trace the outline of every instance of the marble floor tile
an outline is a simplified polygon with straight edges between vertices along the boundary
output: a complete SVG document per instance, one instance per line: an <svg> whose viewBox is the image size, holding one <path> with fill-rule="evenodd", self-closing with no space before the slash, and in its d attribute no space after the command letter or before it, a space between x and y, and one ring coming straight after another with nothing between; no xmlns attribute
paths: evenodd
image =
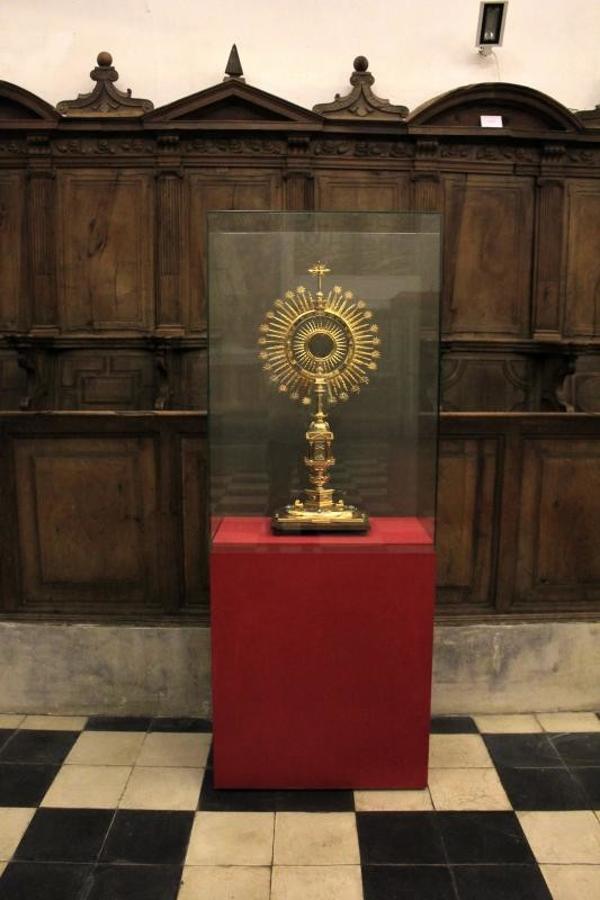
<svg viewBox="0 0 600 900"><path fill-rule="evenodd" d="M357 865L360 861L355 815L351 813L283 813L276 813L275 827L274 864L283 866L322 865Z"/></svg>
<svg viewBox="0 0 600 900"><path fill-rule="evenodd" d="M600 823L591 811L585 810L569 811L534 811L518 812L518 817L536 859L541 864L600 864Z"/></svg>
<svg viewBox="0 0 600 900"><path fill-rule="evenodd" d="M118 806L123 809L160 810L197 810L204 770L200 768L180 767L149 767L135 766Z"/></svg>
<svg viewBox="0 0 600 900"><path fill-rule="evenodd" d="M23 728L31 730L50 730L81 731L85 726L88 718L83 716L33 715L27 715L19 726ZM1 726L1 716L0 718L0 728Z"/></svg>
<svg viewBox="0 0 600 900"><path fill-rule="evenodd" d="M192 830L185 865L226 866L263 866L271 864L273 855L274 814L266 812L239 813L202 811L197 813Z"/></svg>
<svg viewBox="0 0 600 900"><path fill-rule="evenodd" d="M282 866L274 865L273 870L271 893L271 900L363 900L362 880L360 866L356 865L323 865Z"/></svg>
<svg viewBox="0 0 600 900"><path fill-rule="evenodd" d="M269 867L251 866L184 866L181 886L177 900L269 900L270 894L271 871Z"/></svg>
<svg viewBox="0 0 600 900"><path fill-rule="evenodd" d="M562 712L558 713L537 713L537 720L545 731L554 733L571 732L600 732L600 720L596 714L592 712L581 712L577 713Z"/></svg>
<svg viewBox="0 0 600 900"><path fill-rule="evenodd" d="M131 768L127 766L100 766L66 765L61 768L42 801L41 806L61 808L116 808L122 795L131 772Z"/></svg>
<svg viewBox="0 0 600 900"><path fill-rule="evenodd" d="M100 765L133 766L138 757L144 738L144 734L139 732L97 731L84 731L79 736L65 760L65 764L90 765Z"/></svg>
<svg viewBox="0 0 600 900"><path fill-rule="evenodd" d="M429 769L444 768L479 768L494 767L481 735L473 734L432 734L430 738L429 757Z"/></svg>
<svg viewBox="0 0 600 900"><path fill-rule="evenodd" d="M541 870L551 892L553 900L598 900L600 896L600 865L542 865Z"/></svg>
<svg viewBox="0 0 600 900"><path fill-rule="evenodd" d="M36 811L35 808L19 807L4 807L0 809L0 861L5 861L11 858Z"/></svg>
<svg viewBox="0 0 600 900"><path fill-rule="evenodd" d="M542 727L534 714L492 714L486 715L475 716L475 720L481 733L534 733L542 731Z"/></svg>
<svg viewBox="0 0 600 900"><path fill-rule="evenodd" d="M205 733L177 733L151 732L146 735L137 763L141 766L150 766L205 767L213 735Z"/></svg>
<svg viewBox="0 0 600 900"><path fill-rule="evenodd" d="M428 811L433 809L431 798L429 791L426 787L424 790L358 790L354 791L355 810L360 811Z"/></svg>
<svg viewBox="0 0 600 900"><path fill-rule="evenodd" d="M510 803L495 769L472 768L440 769L429 770L429 789L435 810L455 811L498 811L511 809Z"/></svg>

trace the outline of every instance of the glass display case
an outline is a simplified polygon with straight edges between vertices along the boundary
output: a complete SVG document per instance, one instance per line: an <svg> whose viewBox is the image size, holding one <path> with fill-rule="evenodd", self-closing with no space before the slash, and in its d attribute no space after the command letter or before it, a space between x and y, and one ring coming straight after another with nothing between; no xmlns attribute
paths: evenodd
<svg viewBox="0 0 600 900"><path fill-rule="evenodd" d="M366 540L374 520L416 520L433 539L436 479L438 387L438 321L440 269L440 217L435 214L406 213L228 212L209 213L209 417L211 529L214 536L224 517L267 517L275 534L287 535L346 531Z"/></svg>

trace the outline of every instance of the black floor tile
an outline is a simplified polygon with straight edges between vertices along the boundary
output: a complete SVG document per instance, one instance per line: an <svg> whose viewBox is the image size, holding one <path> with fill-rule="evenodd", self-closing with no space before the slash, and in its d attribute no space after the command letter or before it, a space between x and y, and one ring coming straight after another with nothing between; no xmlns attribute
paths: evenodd
<svg viewBox="0 0 600 900"><path fill-rule="evenodd" d="M361 860L362 864L366 866L377 864L441 864L446 862L440 834L435 819L436 813L422 812L397 813L393 812L366 812L356 814Z"/></svg>
<svg viewBox="0 0 600 900"><path fill-rule="evenodd" d="M92 868L85 865L75 865L48 863L14 862L9 864L0 880L0 900L78 900L82 895L83 888Z"/></svg>
<svg viewBox="0 0 600 900"><path fill-rule="evenodd" d="M28 765L0 763L0 806L35 807L39 805L59 770L59 766L32 764Z"/></svg>
<svg viewBox="0 0 600 900"><path fill-rule="evenodd" d="M150 724L149 731L191 733L212 733L212 721L201 718L172 718L162 717L153 719Z"/></svg>
<svg viewBox="0 0 600 900"><path fill-rule="evenodd" d="M444 866L380 866L364 866L362 870L364 900L456 900L449 869Z"/></svg>
<svg viewBox="0 0 600 900"><path fill-rule="evenodd" d="M476 723L471 717L455 716L438 716L431 719L431 734L457 733L479 733Z"/></svg>
<svg viewBox="0 0 600 900"><path fill-rule="evenodd" d="M533 733L535 734L487 734L482 737L494 762L497 766L519 767L557 767L562 765L561 760L546 734Z"/></svg>
<svg viewBox="0 0 600 900"><path fill-rule="evenodd" d="M15 729L0 729L0 751L7 742L15 733Z"/></svg>
<svg viewBox="0 0 600 900"><path fill-rule="evenodd" d="M114 815L114 810L78 809L44 809L37 810L13 857L18 860L65 862L94 862L100 851Z"/></svg>
<svg viewBox="0 0 600 900"><path fill-rule="evenodd" d="M138 731L145 732L149 729L152 719L149 717L128 717L106 716L90 716L84 730L107 731Z"/></svg>
<svg viewBox="0 0 600 900"><path fill-rule="evenodd" d="M534 863L534 858L516 815L512 812L445 812L436 814L447 855L450 864L505 863Z"/></svg>
<svg viewBox="0 0 600 900"><path fill-rule="evenodd" d="M205 811L266 812L274 812L276 808L276 791L266 790L218 789L214 787L214 777L213 770L207 768L204 776L198 808Z"/></svg>
<svg viewBox="0 0 600 900"><path fill-rule="evenodd" d="M100 865L94 870L92 890L85 895L85 900L176 900L181 877L181 867L156 865L146 866L124 865Z"/></svg>
<svg viewBox="0 0 600 900"><path fill-rule="evenodd" d="M218 789L214 787L214 777L212 769L207 769L203 781L198 808L205 811L270 812L278 811L327 812L354 811L354 795L352 790L264 790Z"/></svg>
<svg viewBox="0 0 600 900"><path fill-rule="evenodd" d="M570 766L600 766L600 732L586 733L552 734L550 739L563 760Z"/></svg>
<svg viewBox="0 0 600 900"><path fill-rule="evenodd" d="M489 865L485 866L466 866L454 868L454 876L460 900L553 900L544 879L537 865Z"/></svg>
<svg viewBox="0 0 600 900"><path fill-rule="evenodd" d="M570 770L575 779L582 785L591 807L595 809L600 809L600 767L577 767Z"/></svg>
<svg viewBox="0 0 600 900"><path fill-rule="evenodd" d="M19 730L11 740L7 742L0 752L0 762L61 764L79 736L79 732L65 731Z"/></svg>
<svg viewBox="0 0 600 900"><path fill-rule="evenodd" d="M276 792L276 812L354 812L354 794L352 790L341 790L281 790Z"/></svg>
<svg viewBox="0 0 600 900"><path fill-rule="evenodd" d="M100 858L102 862L178 865L183 862L187 848L194 815L192 812L128 811L123 810L117 812Z"/></svg>
<svg viewBox="0 0 600 900"><path fill-rule="evenodd" d="M564 810L585 809L590 805L585 793L580 785L566 768L518 768L498 767L497 771L513 808L517 810Z"/></svg>

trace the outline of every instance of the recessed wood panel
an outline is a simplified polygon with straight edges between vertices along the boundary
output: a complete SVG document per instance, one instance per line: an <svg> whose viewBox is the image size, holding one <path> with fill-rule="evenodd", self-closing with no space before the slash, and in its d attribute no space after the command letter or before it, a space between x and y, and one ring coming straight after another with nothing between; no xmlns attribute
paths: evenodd
<svg viewBox="0 0 600 900"><path fill-rule="evenodd" d="M67 352L60 355L56 406L61 409L89 410L114 409L147 409L152 407L154 396L154 361L149 354L128 352L124 350L103 351L99 349Z"/></svg>
<svg viewBox="0 0 600 900"><path fill-rule="evenodd" d="M21 572L21 598L24 606L52 608L86 603L109 610L120 603L142 607L151 606L158 602L157 526L155 452L151 438L87 437L57 438L39 436L34 439L16 439L14 445Z"/></svg>
<svg viewBox="0 0 600 900"><path fill-rule="evenodd" d="M520 512L515 605L555 605L563 608L571 602L575 608L600 598L600 557L598 539L600 532L600 439L581 439L564 437L528 439L524 444Z"/></svg>
<svg viewBox="0 0 600 900"><path fill-rule="evenodd" d="M396 211L409 209L409 176L381 171L373 172L356 171L342 172L331 172L321 171L316 174L316 208L326 211Z"/></svg>
<svg viewBox="0 0 600 900"><path fill-rule="evenodd" d="M448 176L445 182L444 258L442 328L448 334L503 336L528 336L530 320L533 219L533 180L528 178L481 176Z"/></svg>
<svg viewBox="0 0 600 900"><path fill-rule="evenodd" d="M438 563L438 601L442 606L464 608L470 606L493 607L493 582L492 578L493 548L496 537L495 483L497 467L497 441L482 437L478 439L441 439L438 478L437 539Z"/></svg>
<svg viewBox="0 0 600 900"><path fill-rule="evenodd" d="M189 176L190 291L190 303L188 319L189 327L193 330L204 330L206 326L206 261L207 257L206 220L208 211L235 210L279 210L282 205L282 182L280 173L257 169L253 171L243 170L229 170L224 173L214 172L194 173Z"/></svg>
<svg viewBox="0 0 600 900"><path fill-rule="evenodd" d="M59 219L60 223L59 282L62 327L68 331L144 330L153 323L153 226L150 176L123 171L76 172L62 175L59 184Z"/></svg>
<svg viewBox="0 0 600 900"><path fill-rule="evenodd" d="M19 324L22 289L22 255L24 179L22 175L16 173L0 172L0 328L9 331L17 329Z"/></svg>
<svg viewBox="0 0 600 900"><path fill-rule="evenodd" d="M193 438L189 437L181 440L181 474L183 551L185 594L185 605L193 607L208 605L208 544L209 538L208 513L207 440L202 437Z"/></svg>
<svg viewBox="0 0 600 900"><path fill-rule="evenodd" d="M565 320L564 331L565 335L595 337L600 336L600 184L596 181L572 181L568 187L567 254Z"/></svg>
<svg viewBox="0 0 600 900"><path fill-rule="evenodd" d="M450 411L519 411L534 408L535 402L535 381L532 370L534 365L528 358L508 355L471 354L457 352L445 354L442 359L441 402L442 409Z"/></svg>
<svg viewBox="0 0 600 900"><path fill-rule="evenodd" d="M0 410L16 410L20 409L20 403L27 393L27 382L25 370L18 365L16 352L11 351L0 351Z"/></svg>

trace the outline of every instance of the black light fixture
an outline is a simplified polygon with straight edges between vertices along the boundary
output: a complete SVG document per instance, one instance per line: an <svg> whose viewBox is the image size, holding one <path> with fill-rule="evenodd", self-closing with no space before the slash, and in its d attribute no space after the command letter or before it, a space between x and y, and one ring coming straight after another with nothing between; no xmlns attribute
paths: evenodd
<svg viewBox="0 0 600 900"><path fill-rule="evenodd" d="M492 52L493 47L501 46L507 13L508 0L501 2L481 2L476 37L476 45L481 55L486 56Z"/></svg>

